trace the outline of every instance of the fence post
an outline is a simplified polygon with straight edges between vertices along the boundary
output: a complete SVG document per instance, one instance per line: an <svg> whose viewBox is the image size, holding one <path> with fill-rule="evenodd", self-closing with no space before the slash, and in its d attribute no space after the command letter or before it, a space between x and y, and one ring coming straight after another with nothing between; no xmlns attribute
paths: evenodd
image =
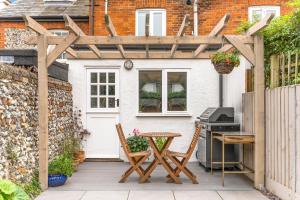
<svg viewBox="0 0 300 200"><path fill-rule="evenodd" d="M277 55L272 55L270 59L271 59L271 67L270 65L271 71L271 80L270 87L273 88L278 87L279 85L279 56Z"/></svg>

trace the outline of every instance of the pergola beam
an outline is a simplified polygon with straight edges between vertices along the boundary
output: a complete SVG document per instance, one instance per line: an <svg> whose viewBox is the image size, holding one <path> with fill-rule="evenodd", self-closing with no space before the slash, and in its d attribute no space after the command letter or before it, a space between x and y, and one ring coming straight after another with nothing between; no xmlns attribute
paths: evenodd
<svg viewBox="0 0 300 200"><path fill-rule="evenodd" d="M180 45L186 45L193 44L191 45L200 44L207 44L211 45L215 44L228 44L227 40L224 40L222 36L211 37L211 36L164 36L163 37L157 36L148 36L150 37L142 36L116 36L112 37L102 36L80 36L74 44L81 45L148 45L171 45L175 44ZM55 45L59 44L66 39L64 37L56 36L47 36L48 44L51 45ZM250 36L239 36L240 41L245 44L253 44L253 38ZM27 40L27 44L37 44L37 36L32 36Z"/></svg>
<svg viewBox="0 0 300 200"><path fill-rule="evenodd" d="M65 24L66 28L67 28L72 31L78 36L86 36L86 35L81 29L68 15L64 15ZM98 58L101 58L101 54L99 49L94 45L88 45L89 48L96 54Z"/></svg>
<svg viewBox="0 0 300 200"><path fill-rule="evenodd" d="M223 30L227 23L230 17L230 14L228 13L224 15L224 16L217 24L213 29L213 30L207 35L212 37L216 36ZM195 56L196 56L200 53L204 51L208 46L208 44L202 44L195 50L194 55Z"/></svg>
<svg viewBox="0 0 300 200"><path fill-rule="evenodd" d="M266 27L274 17L274 15L272 12L271 14L267 14L264 18L249 28L249 29L246 34L247 36L251 36L257 34L258 32Z"/></svg>
<svg viewBox="0 0 300 200"><path fill-rule="evenodd" d="M39 34L42 34L46 36L54 36L54 34L53 34L48 30L41 25L39 23L29 16L25 15L24 17L23 15L23 18L25 22L26 26L34 31ZM71 48L70 47L66 49L66 52L72 56L75 57L77 56L75 51Z"/></svg>
<svg viewBox="0 0 300 200"><path fill-rule="evenodd" d="M117 33L111 20L109 15L105 15L105 21L107 29L111 36L113 37L117 36ZM123 58L126 58L126 56L123 46L120 44L116 44L119 51Z"/></svg>
<svg viewBox="0 0 300 200"><path fill-rule="evenodd" d="M186 14L183 19L182 23L177 34L177 36L183 36L184 33L189 24L189 16L190 15ZM174 44L173 45L171 51L171 57L173 57L174 56L175 52L177 49L178 45Z"/></svg>

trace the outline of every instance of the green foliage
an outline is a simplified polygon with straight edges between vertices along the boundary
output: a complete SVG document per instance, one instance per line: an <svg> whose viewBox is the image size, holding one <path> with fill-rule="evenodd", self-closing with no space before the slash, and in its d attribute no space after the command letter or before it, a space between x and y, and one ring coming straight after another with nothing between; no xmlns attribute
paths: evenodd
<svg viewBox="0 0 300 200"><path fill-rule="evenodd" d="M0 180L0 200L30 200L29 196L26 193L23 189L12 182L8 180Z"/></svg>
<svg viewBox="0 0 300 200"><path fill-rule="evenodd" d="M148 142L146 138L135 135L133 136L131 136L127 138L127 143L131 152L137 152L146 151L149 147L149 146Z"/></svg>
<svg viewBox="0 0 300 200"><path fill-rule="evenodd" d="M251 26L257 22L255 22L244 21L240 23L238 27L237 27L235 31L237 32L235 33L242 34L246 33Z"/></svg>
<svg viewBox="0 0 300 200"><path fill-rule="evenodd" d="M35 172L33 177L31 181L28 183L21 185L21 186L28 195L33 199L35 199L42 191L38 177L38 172Z"/></svg>
<svg viewBox="0 0 300 200"><path fill-rule="evenodd" d="M73 163L72 156L71 158L68 154L64 154L57 157L49 163L48 170L49 170L49 174L54 175L58 175L62 174L69 177L72 176L73 172Z"/></svg>
<svg viewBox="0 0 300 200"><path fill-rule="evenodd" d="M161 97L160 93L156 92L148 92L141 90L140 93L140 98L145 99L161 99Z"/></svg>
<svg viewBox="0 0 300 200"><path fill-rule="evenodd" d="M292 7L299 8L300 8L300 0L293 0L295 1L288 2L288 5Z"/></svg>
<svg viewBox="0 0 300 200"><path fill-rule="evenodd" d="M13 145L10 143L9 142L5 148L7 157L7 159L12 163L10 164L14 164L17 160L17 155L13 148Z"/></svg>
<svg viewBox="0 0 300 200"><path fill-rule="evenodd" d="M167 141L165 137L157 137L155 141L155 143L159 151L161 151L164 146L166 142Z"/></svg>
<svg viewBox="0 0 300 200"><path fill-rule="evenodd" d="M73 136L69 136L64 140L63 145L63 150L62 154L64 154L72 158L73 158L75 152L78 152L80 149L80 145L81 141L79 137Z"/></svg>
<svg viewBox="0 0 300 200"><path fill-rule="evenodd" d="M168 94L168 98L170 99L175 98L186 98L186 93L184 90L180 92L171 92Z"/></svg>
<svg viewBox="0 0 300 200"><path fill-rule="evenodd" d="M211 60L213 64L217 64L226 62L226 63L230 64L230 63L234 65L235 67L239 66L240 62L240 60L237 52L217 52L216 54L212 55Z"/></svg>

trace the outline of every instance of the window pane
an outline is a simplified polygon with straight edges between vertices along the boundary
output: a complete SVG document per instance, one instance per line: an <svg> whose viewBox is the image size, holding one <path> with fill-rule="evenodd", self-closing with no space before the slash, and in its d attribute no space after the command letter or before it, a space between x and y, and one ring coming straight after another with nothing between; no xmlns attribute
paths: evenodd
<svg viewBox="0 0 300 200"><path fill-rule="evenodd" d="M109 81L107 82L111 83L115 83L115 73L109 73L108 76Z"/></svg>
<svg viewBox="0 0 300 200"><path fill-rule="evenodd" d="M97 79L97 73L91 73L91 83L97 83L98 82Z"/></svg>
<svg viewBox="0 0 300 200"><path fill-rule="evenodd" d="M153 13L153 36L162 36L162 13Z"/></svg>
<svg viewBox="0 0 300 200"><path fill-rule="evenodd" d="M104 97L102 98L100 98L100 108L106 108L106 98Z"/></svg>
<svg viewBox="0 0 300 200"><path fill-rule="evenodd" d="M142 112L162 112L162 99L161 95L162 85L162 72L160 71L140 71L139 74L139 111Z"/></svg>
<svg viewBox="0 0 300 200"><path fill-rule="evenodd" d="M97 108L98 106L97 102L97 98L92 97L91 100L91 108Z"/></svg>
<svg viewBox="0 0 300 200"><path fill-rule="evenodd" d="M145 32L146 16L146 12L138 12L138 26L137 24L138 28L137 35L140 36L145 36Z"/></svg>
<svg viewBox="0 0 300 200"><path fill-rule="evenodd" d="M106 73L100 73L100 83L106 83Z"/></svg>
<svg viewBox="0 0 300 200"><path fill-rule="evenodd" d="M91 85L91 95L97 95L97 85Z"/></svg>
<svg viewBox="0 0 300 200"><path fill-rule="evenodd" d="M170 72L167 74L168 78L168 111L186 111L187 109L186 105L187 99L186 95L187 83L187 73L185 72Z"/></svg>
<svg viewBox="0 0 300 200"><path fill-rule="evenodd" d="M258 21L262 19L262 10L253 10L252 15L252 22L254 22Z"/></svg>
<svg viewBox="0 0 300 200"><path fill-rule="evenodd" d="M108 90L109 95L115 95L115 86L113 85L114 86L109 86L109 92Z"/></svg>
<svg viewBox="0 0 300 200"><path fill-rule="evenodd" d="M115 108L115 98L108 98L108 105L109 103L108 107L111 108Z"/></svg>
<svg viewBox="0 0 300 200"><path fill-rule="evenodd" d="M100 95L106 95L106 85L100 85Z"/></svg>

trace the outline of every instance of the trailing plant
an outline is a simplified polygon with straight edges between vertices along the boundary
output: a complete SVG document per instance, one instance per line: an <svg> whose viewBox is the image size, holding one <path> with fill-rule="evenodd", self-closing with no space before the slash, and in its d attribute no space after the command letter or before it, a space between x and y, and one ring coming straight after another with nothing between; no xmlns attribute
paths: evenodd
<svg viewBox="0 0 300 200"><path fill-rule="evenodd" d="M8 180L0 180L0 200L30 200L30 198L23 189L19 186Z"/></svg>
<svg viewBox="0 0 300 200"><path fill-rule="evenodd" d="M240 61L237 51L233 51L235 52L217 52L216 54L212 55L211 60L213 64L217 64L224 63L224 62L229 64L233 64L235 68L236 67L239 66L240 62Z"/></svg>
<svg viewBox="0 0 300 200"><path fill-rule="evenodd" d="M140 93L140 98L143 99L161 99L161 97L160 93L156 92L148 92L141 90Z"/></svg>
<svg viewBox="0 0 300 200"><path fill-rule="evenodd" d="M168 98L170 99L175 98L186 98L186 93L184 89L183 91L177 92L171 92L168 94Z"/></svg>
<svg viewBox="0 0 300 200"><path fill-rule="evenodd" d="M132 136L130 136L126 139L127 143L128 146L131 152L137 152L146 151L149 147L149 145L147 139L143 137L139 136L138 135L139 131L138 129L134 129L133 132L134 135Z"/></svg>
<svg viewBox="0 0 300 200"><path fill-rule="evenodd" d="M61 174L69 177L72 176L73 172L73 161L71 157L67 154L63 154L55 158L49 163L48 170L50 175L59 175Z"/></svg>
<svg viewBox="0 0 300 200"><path fill-rule="evenodd" d="M33 176L30 182L28 183L22 184L21 186L24 190L30 197L30 198L35 199L42 191L38 177L38 172L36 171Z"/></svg>
<svg viewBox="0 0 300 200"><path fill-rule="evenodd" d="M75 147L78 147L79 145L79 149L82 149L83 147L83 142L86 141L86 137L92 133L87 130L88 129L84 129L83 124L81 119L82 113L81 115L81 110L76 107L74 112L73 115L73 119L75 123L74 124L75 131L76 131L74 136L75 144L73 145L78 145Z"/></svg>
<svg viewBox="0 0 300 200"><path fill-rule="evenodd" d="M167 141L165 137L157 137L155 141L156 146L160 152L162 150L166 142Z"/></svg>

